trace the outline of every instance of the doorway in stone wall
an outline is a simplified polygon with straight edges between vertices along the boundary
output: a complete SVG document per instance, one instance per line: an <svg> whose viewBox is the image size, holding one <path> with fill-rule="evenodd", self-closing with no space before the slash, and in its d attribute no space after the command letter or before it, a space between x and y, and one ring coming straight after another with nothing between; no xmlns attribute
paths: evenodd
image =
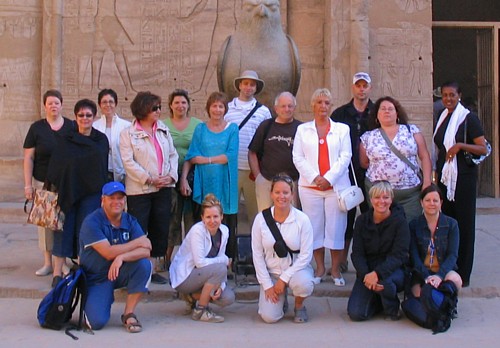
<svg viewBox="0 0 500 348"><path fill-rule="evenodd" d="M498 156L499 130L499 75L498 54L499 40L498 36L499 28L497 23L490 24L441 22L433 25L433 78L434 88L449 80L457 81L461 85L462 91L462 103L471 110L477 113L482 123L485 132L485 136L492 145L494 153L482 163L479 168L478 195L483 196L499 197L499 189L500 185Z"/></svg>

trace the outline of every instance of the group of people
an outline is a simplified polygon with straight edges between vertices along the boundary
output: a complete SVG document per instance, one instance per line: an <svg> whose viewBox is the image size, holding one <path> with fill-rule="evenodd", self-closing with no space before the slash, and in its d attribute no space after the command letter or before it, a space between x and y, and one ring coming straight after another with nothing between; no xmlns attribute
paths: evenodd
<svg viewBox="0 0 500 348"><path fill-rule="evenodd" d="M89 297L85 310L92 329L102 328L109 319L114 289L122 287L129 289L122 321L129 333L143 330L133 310L151 282L163 284L169 281L157 272L168 267L171 284L186 302L186 310L195 321L221 322L225 319L211 310L209 303L225 306L234 302L234 291L226 284L236 256L237 215L240 197L244 197L251 228L253 260L260 289L258 314L268 323L279 321L288 310L287 289L294 295L294 322L301 323L309 321L304 301L326 276L325 248L330 249L332 282L336 286L346 286L342 273L348 271L348 252L352 241L352 261L357 276L348 304L348 314L353 321L366 320L381 311L392 320L400 319L398 294L405 286L405 269L412 269L411 292L415 297L424 282L437 287L444 280L452 280L458 288L469 285L474 246L476 168L466 165L464 151L477 155L487 153L479 118L460 104L460 88L454 81L441 86L444 108L434 130L432 160L419 127L408 123L407 113L398 101L386 95L373 103L370 99L371 77L363 71L353 75L352 100L332 112L332 95L328 89L316 89L311 98L313 120L303 123L295 119L296 98L286 91L277 95L274 105L275 116L254 97L266 86L254 70L246 70L233 82L239 96L230 101L224 93L214 91L206 101L207 122L189 115L191 103L187 90L177 89L168 96L169 118L161 122L161 98L150 92L138 92L130 107L135 120L128 122L116 114L117 92L107 88L97 95L102 117L96 121L97 105L86 98L75 103L75 123L62 116L62 94L56 90L48 90L43 97L46 117L31 125L24 144L25 198L32 199L35 187L58 191L60 206L66 217L62 232L39 229L39 243L44 255L44 265L35 274L53 276L52 287L67 273L66 258L77 259L88 275ZM339 207L338 193L357 182L367 198L360 206L361 215L356 218L356 208L346 212ZM166 265L156 264L164 256ZM172 257L175 244L181 247Z"/></svg>

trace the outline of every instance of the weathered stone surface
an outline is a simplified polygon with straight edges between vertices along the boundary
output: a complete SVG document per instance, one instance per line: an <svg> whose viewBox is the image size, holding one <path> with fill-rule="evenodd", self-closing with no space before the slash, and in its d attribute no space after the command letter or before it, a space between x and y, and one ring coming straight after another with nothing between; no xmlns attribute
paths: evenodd
<svg viewBox="0 0 500 348"><path fill-rule="evenodd" d="M237 26L244 23L243 0L87 0L8 0L0 3L0 156L21 156L23 140L30 123L42 116L41 96L47 88L60 88L64 97L64 114L72 118L73 103L82 98L96 99L99 89L109 87L118 91L118 112L130 119L129 105L138 90L151 90L165 99L174 88L188 88L193 99L191 114L205 119L204 105L209 94L217 88L217 57L224 41L229 35L237 36ZM315 88L326 87L332 90L335 107L349 101L352 73L363 69L373 76L373 100L388 93L398 98L409 111L411 120L419 125L429 140L431 129L432 84L431 0L281 0L281 27L296 43L301 63L301 80L298 92L297 117L306 121L311 118L310 97ZM22 184L21 172L16 179ZM252 3L263 0L245 0ZM268 4L277 0L264 0ZM266 54L258 59L265 60Z"/></svg>

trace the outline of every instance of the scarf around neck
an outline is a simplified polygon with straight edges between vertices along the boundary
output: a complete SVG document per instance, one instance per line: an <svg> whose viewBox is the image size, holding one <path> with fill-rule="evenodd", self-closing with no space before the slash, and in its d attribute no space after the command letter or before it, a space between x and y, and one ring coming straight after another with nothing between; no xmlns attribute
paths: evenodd
<svg viewBox="0 0 500 348"><path fill-rule="evenodd" d="M455 138L458 128L465 121L466 116L471 112L459 102L452 114L444 135L443 144L447 152L456 142ZM447 188L447 199L454 202L454 198L458 173L457 156L454 156L452 160L450 161L446 159L442 170L441 181ZM444 109L439 118L433 136L434 139L437 131L448 115L448 109ZM434 143L433 150L433 159L432 157L434 168L436 164L438 148Z"/></svg>

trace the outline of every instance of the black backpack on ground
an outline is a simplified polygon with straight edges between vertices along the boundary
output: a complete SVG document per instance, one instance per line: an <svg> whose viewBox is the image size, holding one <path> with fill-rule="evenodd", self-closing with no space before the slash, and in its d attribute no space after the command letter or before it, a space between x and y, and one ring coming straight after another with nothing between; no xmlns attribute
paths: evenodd
<svg viewBox="0 0 500 348"><path fill-rule="evenodd" d="M71 325L65 329L65 333L76 340L79 338L70 333L71 330L81 330L84 317L83 312L87 298L87 291L86 278L82 268L78 268L73 270L58 283L43 299L38 307L37 316L40 326L55 330L60 330L70 321L75 310L78 304L80 304L79 317L77 326Z"/></svg>
<svg viewBox="0 0 500 348"><path fill-rule="evenodd" d="M432 330L434 334L447 331L451 325L451 321L456 318L457 314L458 292L454 283L450 281L443 281L438 288L434 288L431 284L424 284L421 289L421 296L417 298L410 294L406 298L401 305L403 311L407 317L418 325Z"/></svg>

